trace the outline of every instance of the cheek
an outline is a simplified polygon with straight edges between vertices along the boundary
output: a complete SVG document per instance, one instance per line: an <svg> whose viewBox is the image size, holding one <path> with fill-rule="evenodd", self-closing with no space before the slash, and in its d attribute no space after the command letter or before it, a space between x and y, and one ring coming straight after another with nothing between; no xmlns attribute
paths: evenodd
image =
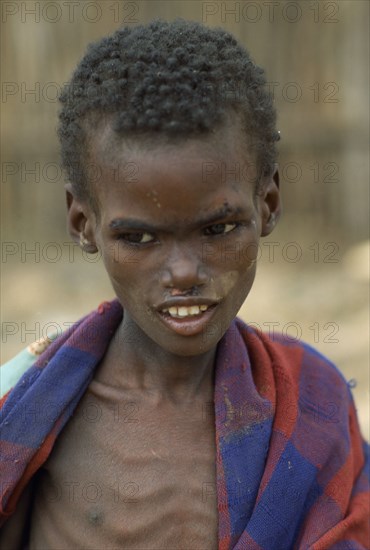
<svg viewBox="0 0 370 550"><path fill-rule="evenodd" d="M222 274L218 278L218 288L220 292L220 295L225 296L232 292L234 288L241 291L245 290L245 286L251 286L254 279L256 268L256 263L248 263L248 265L244 264L241 269L237 270L228 271Z"/></svg>
<svg viewBox="0 0 370 550"><path fill-rule="evenodd" d="M124 282L125 289L131 289L138 285L138 269L143 274L144 266L144 262L140 261L139 255L137 249L129 249L122 247L118 241L116 243L103 246L102 248L102 259L106 270L113 284L122 286Z"/></svg>
<svg viewBox="0 0 370 550"><path fill-rule="evenodd" d="M234 271L229 271L219 276L218 281L218 289L220 294L220 298L228 295L233 289L238 282L240 277L239 271L233 270Z"/></svg>
<svg viewBox="0 0 370 550"><path fill-rule="evenodd" d="M207 244L204 249L203 260L208 267L218 273L224 281L227 288L232 287L239 279L254 273L257 260L260 255L259 240L255 238L245 238L239 240L229 241L225 243L221 243L214 245Z"/></svg>
<svg viewBox="0 0 370 550"><path fill-rule="evenodd" d="M256 270L256 261L258 257L258 244L254 243L236 247L233 254L229 254L224 256L222 264L225 269L225 272L219 272L217 279L217 289L222 297L233 293L239 295L249 291L253 283ZM218 268L220 267L220 263L218 263Z"/></svg>

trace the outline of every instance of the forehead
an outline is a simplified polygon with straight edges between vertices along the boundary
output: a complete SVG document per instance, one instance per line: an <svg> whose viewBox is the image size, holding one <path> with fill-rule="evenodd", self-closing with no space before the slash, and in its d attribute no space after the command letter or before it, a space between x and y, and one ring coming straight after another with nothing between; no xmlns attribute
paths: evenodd
<svg viewBox="0 0 370 550"><path fill-rule="evenodd" d="M239 120L235 115L229 115L224 124L204 134L193 136L169 136L159 133L142 133L123 137L114 131L114 119L111 115L95 121L85 128L87 139L89 154L95 162L98 162L105 166L115 166L130 158L143 152L147 153L160 151L163 155L167 153L169 157L184 157L195 152L203 154L205 160L221 152L228 158L233 159L237 157L239 161L251 163L255 160L254 145L250 136L241 128Z"/></svg>
<svg viewBox="0 0 370 550"><path fill-rule="evenodd" d="M101 206L114 210L134 208L137 214L147 216L150 208L156 210L158 216L180 214L190 209L208 209L212 203L216 209L226 202L235 202L235 206L242 200L239 195L253 195L257 176L255 156L247 138L237 126L227 125L211 134L172 141L162 136L149 136L132 137L123 139L116 135L111 124L107 123L90 136L90 159L98 176L97 181L93 185L95 193Z"/></svg>

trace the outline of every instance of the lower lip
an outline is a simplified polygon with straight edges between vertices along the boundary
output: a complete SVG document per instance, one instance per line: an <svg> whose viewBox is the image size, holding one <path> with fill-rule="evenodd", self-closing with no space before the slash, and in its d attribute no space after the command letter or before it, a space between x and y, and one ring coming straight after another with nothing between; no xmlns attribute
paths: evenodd
<svg viewBox="0 0 370 550"><path fill-rule="evenodd" d="M201 333L207 334L207 325L212 317L217 305L209 307L206 311L198 315L181 318L177 318L171 317L169 313L158 313L161 320L168 328L180 335L185 336L192 336Z"/></svg>

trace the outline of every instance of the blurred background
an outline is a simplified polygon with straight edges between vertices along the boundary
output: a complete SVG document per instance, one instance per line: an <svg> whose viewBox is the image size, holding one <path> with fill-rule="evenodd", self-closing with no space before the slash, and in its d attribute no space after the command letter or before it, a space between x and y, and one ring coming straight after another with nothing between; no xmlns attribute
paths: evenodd
<svg viewBox="0 0 370 550"><path fill-rule="evenodd" d="M257 64L263 66L278 109L278 127L281 131L280 166L284 214L275 232L261 243L257 282L239 314L247 321L267 331L283 332L293 339L299 337L312 344L335 362L352 387L364 435L369 440L369 293L368 289L369 189L369 109L368 105L369 31L369 3L361 0L321 1L228 1L224 2L172 1L55 1L1 1L1 75L2 263L1 295L2 343L1 362L5 361L35 339L63 329L113 294L98 256L85 256L70 240L65 228L64 178L59 165L58 144L55 131L58 107L57 96L88 44L123 25L135 25L159 17L170 20L181 17L228 29L248 48Z"/></svg>

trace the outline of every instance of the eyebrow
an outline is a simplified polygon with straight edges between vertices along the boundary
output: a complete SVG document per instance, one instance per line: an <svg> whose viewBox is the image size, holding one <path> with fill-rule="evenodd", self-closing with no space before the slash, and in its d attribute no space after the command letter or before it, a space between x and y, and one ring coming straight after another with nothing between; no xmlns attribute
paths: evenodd
<svg viewBox="0 0 370 550"><path fill-rule="evenodd" d="M159 226L152 225L142 220L133 218L115 218L108 225L109 229L114 231L131 230L142 230L147 232L168 231L170 227L158 225ZM246 211L240 206L232 209L229 205L225 205L210 215L195 219L190 224L195 227L209 225L221 220L226 217L231 215L238 216Z"/></svg>

